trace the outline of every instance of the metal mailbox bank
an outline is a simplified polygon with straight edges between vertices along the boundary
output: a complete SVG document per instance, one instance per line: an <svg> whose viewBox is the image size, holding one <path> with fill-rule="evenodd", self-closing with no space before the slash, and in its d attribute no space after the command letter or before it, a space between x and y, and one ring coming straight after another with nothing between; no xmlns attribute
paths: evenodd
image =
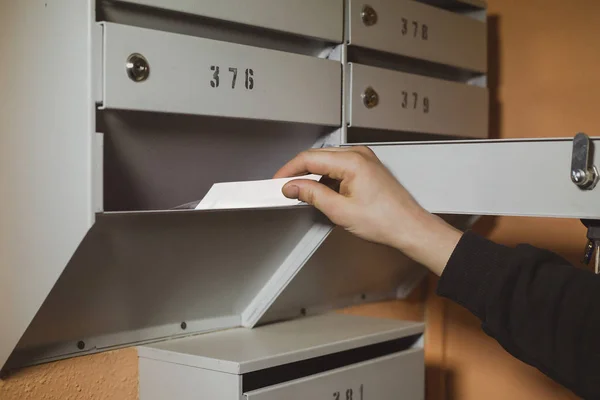
<svg viewBox="0 0 600 400"><path fill-rule="evenodd" d="M3 202L0 211L0 367L5 370L129 346L138 346L141 399L417 399L424 399L424 365L422 339L424 324L332 314L337 307L405 296L423 276L423 268L391 249L362 241L338 229L311 207L186 211L178 206L203 198L214 182L266 179L298 152L311 147L369 145L423 206L465 229L476 215L537 215L571 218L599 218L600 190L575 185L570 177L572 139L509 141L487 140L488 106L485 2L477 0L21 0L0 3L0 184ZM582 173L591 174L600 160L590 152Z"/></svg>

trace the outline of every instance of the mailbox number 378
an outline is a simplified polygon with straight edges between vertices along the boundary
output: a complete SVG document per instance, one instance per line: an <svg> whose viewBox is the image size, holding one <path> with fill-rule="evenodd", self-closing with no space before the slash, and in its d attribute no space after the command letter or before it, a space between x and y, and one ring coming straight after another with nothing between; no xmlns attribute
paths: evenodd
<svg viewBox="0 0 600 400"><path fill-rule="evenodd" d="M221 76L221 70L220 66L213 65L209 68L212 72L212 78L210 81L210 86L213 88L218 88L220 85L222 77ZM254 70L251 68L246 68L244 72L244 83L245 89L250 90L254 90ZM224 71L225 73L229 73L231 78L231 89L235 89L237 81L238 75L238 67L229 67L228 70Z"/></svg>

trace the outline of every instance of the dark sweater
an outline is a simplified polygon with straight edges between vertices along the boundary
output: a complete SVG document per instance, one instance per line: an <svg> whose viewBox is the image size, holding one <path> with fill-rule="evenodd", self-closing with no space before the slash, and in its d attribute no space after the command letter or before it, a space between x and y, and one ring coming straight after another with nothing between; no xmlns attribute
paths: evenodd
<svg viewBox="0 0 600 400"><path fill-rule="evenodd" d="M600 399L600 277L589 271L576 268L554 253L527 245L521 245L511 248L494 243L472 232L467 232L463 236L451 257L439 281L437 293L456 302L469 310L481 320L483 330L515 357L537 368L551 378L586 399Z"/></svg>

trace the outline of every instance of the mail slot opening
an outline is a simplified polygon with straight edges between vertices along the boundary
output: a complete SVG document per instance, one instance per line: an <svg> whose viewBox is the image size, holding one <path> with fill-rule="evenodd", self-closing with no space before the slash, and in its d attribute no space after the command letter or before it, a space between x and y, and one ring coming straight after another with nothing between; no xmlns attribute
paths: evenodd
<svg viewBox="0 0 600 400"><path fill-rule="evenodd" d="M424 60L401 55L382 52L369 49L350 46L348 49L348 62L356 63L396 71L424 76L451 81L467 83L477 78L485 75L484 73L441 63Z"/></svg>
<svg viewBox="0 0 600 400"><path fill-rule="evenodd" d="M243 392L247 392L302 378L353 364L358 363L411 349L423 335L415 334L392 340L318 357L255 371L245 374L242 379L243 388Z"/></svg>
<svg viewBox="0 0 600 400"><path fill-rule="evenodd" d="M347 144L389 143L410 142L433 141L464 140L469 140L473 138L464 137L458 134L452 135L446 135L422 132L396 131L378 129L360 128L354 128L350 127L347 131Z"/></svg>
<svg viewBox="0 0 600 400"><path fill-rule="evenodd" d="M98 131L104 133L103 182L104 212L125 211L164 210L202 199L213 184L219 182L268 179L286 162L299 152L312 147L321 145L334 128L309 125L206 117L115 111L100 111L98 115Z"/></svg>
<svg viewBox="0 0 600 400"><path fill-rule="evenodd" d="M463 14L469 15L478 11L484 11L486 8L486 4L485 0L417 0L417 1L434 6L458 13Z"/></svg>

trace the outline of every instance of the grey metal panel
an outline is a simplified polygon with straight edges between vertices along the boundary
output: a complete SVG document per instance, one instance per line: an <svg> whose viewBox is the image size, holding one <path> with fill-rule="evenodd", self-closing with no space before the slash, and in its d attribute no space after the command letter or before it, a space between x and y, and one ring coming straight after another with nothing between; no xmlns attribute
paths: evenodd
<svg viewBox="0 0 600 400"><path fill-rule="evenodd" d="M109 23L104 24L104 108L216 116L307 123L320 125L339 126L341 119L341 64L335 61L236 44ZM125 70L125 62L132 53L140 53L149 61L150 75L147 81L135 82L129 79ZM218 81L213 75L219 67Z"/></svg>
<svg viewBox="0 0 600 400"><path fill-rule="evenodd" d="M349 18L348 40L350 45L411 57L484 73L487 69L487 28L484 22L411 0L349 0L348 6ZM370 6L377 12L377 22L373 25L368 26L363 23L361 15L365 3Z"/></svg>
<svg viewBox="0 0 600 400"><path fill-rule="evenodd" d="M153 7L239 23L310 37L341 43L343 34L343 0L205 0L201 1L195 0L127 0L122 2Z"/></svg>
<svg viewBox="0 0 600 400"><path fill-rule="evenodd" d="M424 353L422 349L414 349L407 351L348 366L323 373L246 393L246 398L250 400L277 400L281 399L292 400L317 399L338 399L417 400L423 400L425 393L425 376Z"/></svg>
<svg viewBox="0 0 600 400"><path fill-rule="evenodd" d="M299 317L303 314L318 314L334 309L369 302L406 297L425 275L426 269L403 255L397 250L361 240L340 228L335 228L328 238L302 268L295 277L284 289L258 323L260 325L275 321ZM459 229L468 229L472 222L472 217L459 215L442 215L445 220Z"/></svg>
<svg viewBox="0 0 600 400"><path fill-rule="evenodd" d="M488 134L488 92L485 88L378 68L352 63L348 64L350 79L348 122L350 127L357 127L447 135L456 137L485 138ZM363 103L362 95L369 86L379 94L379 104L372 108L367 108Z"/></svg>
<svg viewBox="0 0 600 400"><path fill-rule="evenodd" d="M394 249L361 240L340 228L336 228L328 238L299 272L260 320L259 325L283 319L298 317L304 312L310 314L318 314L334 308L365 302L396 298L398 289L405 285L412 286L414 280L421 277L422 267L410 260Z"/></svg>
<svg viewBox="0 0 600 400"><path fill-rule="evenodd" d="M1 197L0 220L0 369L5 362L94 220L92 193L92 144L94 137L94 116L91 71L91 34L93 1L72 0L46 1L0 1L0 89L0 183Z"/></svg>
<svg viewBox="0 0 600 400"><path fill-rule="evenodd" d="M453 214L502 215L600 219L600 189L585 191L578 189L570 180L572 140L549 140L446 142L371 146L377 155L425 208L432 212ZM600 165L600 155L596 151L594 165ZM600 140L595 139L595 147L600 146Z"/></svg>
<svg viewBox="0 0 600 400"><path fill-rule="evenodd" d="M150 345L138 347L140 357L235 374L241 374L357 348L422 333L424 328L424 323L354 316L332 313L313 317L302 318L290 321L276 323L252 329L242 328L165 341Z"/></svg>
<svg viewBox="0 0 600 400"><path fill-rule="evenodd" d="M93 195L93 209L95 213L102 212L104 211L104 164L103 160L104 152L104 134L102 133L96 132L94 136L92 159L93 165L93 187L92 191Z"/></svg>
<svg viewBox="0 0 600 400"><path fill-rule="evenodd" d="M254 327L260 319L269 309L285 288L296 276L306 261L311 258L321 245L332 229L332 226L327 224L313 226L310 231L310 236L307 234L302 243L298 243L298 246L291 251L275 273L268 279L262 288L244 310L241 316L241 324L245 327Z"/></svg>
<svg viewBox="0 0 600 400"><path fill-rule="evenodd" d="M163 400L167 399L188 400L239 400L242 392L241 383L241 377L237 375L222 373L204 369L195 368L177 364L158 361L139 357L139 400Z"/></svg>
<svg viewBox="0 0 600 400"><path fill-rule="evenodd" d="M108 349L129 344L151 341L162 338L240 326L241 314L278 268L299 269L313 249L307 243L317 247L329 232L330 225L311 207L299 208L227 211L184 211L102 214L98 215L96 223L87 235L22 338L9 363L11 367ZM86 343L83 350L78 349L78 341ZM180 326L186 321L185 330Z"/></svg>

